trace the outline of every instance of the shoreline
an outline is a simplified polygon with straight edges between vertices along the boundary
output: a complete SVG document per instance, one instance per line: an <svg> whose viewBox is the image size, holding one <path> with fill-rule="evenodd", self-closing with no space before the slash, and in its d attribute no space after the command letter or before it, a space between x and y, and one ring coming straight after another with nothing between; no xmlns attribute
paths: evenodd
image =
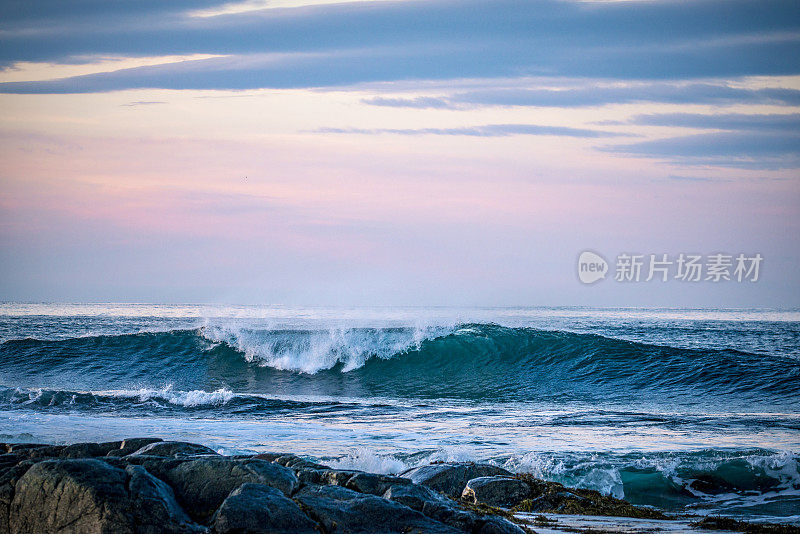
<svg viewBox="0 0 800 534"><path fill-rule="evenodd" d="M588 490L577 489L523 475L516 475L492 464L443 462L414 467L395 476L348 469L334 469L288 452L224 456L203 445L150 438L134 438L121 441L64 445L30 444L0 444L0 532L209 532L222 533L245 532L353 532L424 532L494 534L577 532L695 532L708 529L753 534L798 534L800 526L741 522L728 518L693 521Z"/></svg>

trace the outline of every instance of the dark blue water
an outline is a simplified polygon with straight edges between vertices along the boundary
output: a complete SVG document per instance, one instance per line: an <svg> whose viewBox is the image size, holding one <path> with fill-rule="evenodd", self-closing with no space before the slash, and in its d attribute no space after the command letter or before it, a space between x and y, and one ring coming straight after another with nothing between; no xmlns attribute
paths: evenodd
<svg viewBox="0 0 800 534"><path fill-rule="evenodd" d="M429 309L322 309L114 305L4 305L0 309L0 440L66 442L149 434L198 441L229 451L291 449L338 465L390 472L432 460L489 460L515 470L595 489L666 509L735 514L790 521L800 519L800 313L750 310Z"/></svg>

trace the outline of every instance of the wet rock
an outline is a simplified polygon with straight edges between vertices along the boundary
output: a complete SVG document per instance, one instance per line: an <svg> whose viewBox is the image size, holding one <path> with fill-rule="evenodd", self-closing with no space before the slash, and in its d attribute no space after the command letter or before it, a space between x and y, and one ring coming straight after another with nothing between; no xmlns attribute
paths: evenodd
<svg viewBox="0 0 800 534"><path fill-rule="evenodd" d="M256 459L235 460L223 457L209 457L180 462L176 465L168 467L162 466L157 467L160 477L171 485L175 492L179 501L192 518L204 524L208 521L229 494L244 483L253 483L262 484L275 488L289 497L298 485L297 478L290 469L264 460Z"/></svg>
<svg viewBox="0 0 800 534"><path fill-rule="evenodd" d="M372 495L363 494L338 486L310 486L302 489L295 495L295 499L312 519L318 522L327 533L414 533L453 534L460 531L427 517L421 513L395 502Z"/></svg>
<svg viewBox="0 0 800 534"><path fill-rule="evenodd" d="M125 489L127 477L125 472L100 461L91 459L45 460L34 464L17 482L14 497L10 507L9 523L11 531L20 533L53 532L71 529L76 532L131 532L130 518L125 515L124 504L128 497Z"/></svg>
<svg viewBox="0 0 800 534"><path fill-rule="evenodd" d="M567 488L557 482L549 482L537 479L529 475L517 475L517 478L527 483L531 491L531 497L514 506L513 510L517 512L547 512L567 514L612 516L655 519L668 519L664 514L656 510L632 505L626 501L602 494L593 490L574 488Z"/></svg>
<svg viewBox="0 0 800 534"><path fill-rule="evenodd" d="M0 474L0 532L10 532L9 522L10 506L14 496L16 483L27 471L34 463L34 461L28 460L22 460L14 465L3 470Z"/></svg>
<svg viewBox="0 0 800 534"><path fill-rule="evenodd" d="M124 469L129 465L136 465L144 467L146 470L158 478L166 480L168 473L184 462L189 461L196 458L172 458L144 455L139 456L130 455L123 457L104 457L103 460L111 465Z"/></svg>
<svg viewBox="0 0 800 534"><path fill-rule="evenodd" d="M383 495L384 498L403 504L417 511L422 511L423 507L426 503L436 503L447 502L443 496L427 487L415 484L407 484L403 484L393 485L388 488Z"/></svg>
<svg viewBox="0 0 800 534"><path fill-rule="evenodd" d="M126 471L129 476L128 487L130 498L130 509L135 521L136 531L140 533L148 532L157 533L166 531L191 533L206 531L199 526L193 523L176 501L173 490L165 483L152 475L140 466L127 466Z"/></svg>
<svg viewBox="0 0 800 534"><path fill-rule="evenodd" d="M302 468L295 471L300 483L306 485L328 485L345 486L351 478L361 473L360 471L340 470L330 469Z"/></svg>
<svg viewBox="0 0 800 534"><path fill-rule="evenodd" d="M273 462L279 458L286 456L294 456L287 453L281 452L263 452L265 453L260 453L252 456L252 458L265 460Z"/></svg>
<svg viewBox="0 0 800 534"><path fill-rule="evenodd" d="M326 470L331 468L314 462L293 454L279 453L262 453L252 457L258 459L264 459L295 470L304 469L309 469Z"/></svg>
<svg viewBox="0 0 800 534"><path fill-rule="evenodd" d="M220 534L280 534L284 533L311 534L319 534L318 525L304 514L298 505L277 489L259 484L246 483L235 490L225 499L212 521L212 530Z"/></svg>
<svg viewBox="0 0 800 534"><path fill-rule="evenodd" d="M143 455L169 457L216 456L219 456L217 452L207 447L200 445L186 442L168 441L160 441L146 445L132 453L134 455Z"/></svg>
<svg viewBox="0 0 800 534"><path fill-rule="evenodd" d="M415 483L424 485L454 498L459 498L469 480L480 477L500 475L512 477L513 474L502 468L488 464L464 463L439 463L413 468L402 473L400 475L409 479Z"/></svg>
<svg viewBox="0 0 800 534"><path fill-rule="evenodd" d="M503 518L496 516L486 516L476 531L477 534L525 534L525 532L522 528Z"/></svg>
<svg viewBox="0 0 800 534"><path fill-rule="evenodd" d="M0 471L13 466L25 459L25 456L19 454L11 453L4 454L0 454Z"/></svg>
<svg viewBox="0 0 800 534"><path fill-rule="evenodd" d="M198 530L181 511L167 487L142 470L129 473L95 459L67 459L63 460L46 460L36 463L17 481L9 515L9 529L14 533L68 532L151 533L161 532L176 533L192 532Z"/></svg>
<svg viewBox="0 0 800 534"><path fill-rule="evenodd" d="M87 458L105 456L111 451L119 449L122 443L120 440L115 442L95 443L77 443L65 447L60 451L58 456L62 458Z"/></svg>
<svg viewBox="0 0 800 534"><path fill-rule="evenodd" d="M131 454L152 443L162 442L163 440L159 438L127 438L121 442L119 447L108 452L106 456L124 456Z"/></svg>
<svg viewBox="0 0 800 534"><path fill-rule="evenodd" d="M517 478L501 476L494 476L490 477L481 477L468 481L461 496L462 500L475 504L481 503L493 506L514 506L531 496L531 487L525 482Z"/></svg>
<svg viewBox="0 0 800 534"><path fill-rule="evenodd" d="M45 447L54 447L51 445L46 444L28 443L7 443L3 444L5 451L9 453L14 452L19 452L27 450Z"/></svg>
<svg viewBox="0 0 800 534"><path fill-rule="evenodd" d="M65 447L61 446L42 444L7 444L6 447L9 453L17 454L26 458L33 459L37 459L58 457Z"/></svg>
<svg viewBox="0 0 800 534"><path fill-rule="evenodd" d="M412 484L411 479L386 475L363 472L358 472L353 475L345 482L344 486L349 489L363 493L382 496L392 486L408 485Z"/></svg>
<svg viewBox="0 0 800 534"><path fill-rule="evenodd" d="M384 494L384 498L403 504L435 520L462 531L469 532L485 532L481 529L486 529L487 534L491 532L520 534L524 531L506 519L498 518L496 522L491 516L460 508L457 503L424 486L413 484L402 484L390 487Z"/></svg>
<svg viewBox="0 0 800 534"><path fill-rule="evenodd" d="M299 469L295 471L300 485L316 485L325 484L324 478L326 470L322 470L310 468L306 469Z"/></svg>

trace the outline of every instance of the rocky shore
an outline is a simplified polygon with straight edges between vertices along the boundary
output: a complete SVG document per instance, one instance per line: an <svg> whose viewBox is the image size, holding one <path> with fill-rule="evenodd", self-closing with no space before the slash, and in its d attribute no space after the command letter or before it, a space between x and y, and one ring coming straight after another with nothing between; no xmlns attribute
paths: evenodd
<svg viewBox="0 0 800 534"><path fill-rule="evenodd" d="M292 454L270 453L242 456L223 456L202 445L146 438L103 443L82 443L65 446L34 444L0 444L0 532L21 533L71 532L86 533L429 533L522 534L530 531L530 523L519 522L512 512L577 513L663 519L662 513L586 490L578 490L526 476L517 476L494 465L469 463L439 463L418 467L396 476L330 468Z"/></svg>

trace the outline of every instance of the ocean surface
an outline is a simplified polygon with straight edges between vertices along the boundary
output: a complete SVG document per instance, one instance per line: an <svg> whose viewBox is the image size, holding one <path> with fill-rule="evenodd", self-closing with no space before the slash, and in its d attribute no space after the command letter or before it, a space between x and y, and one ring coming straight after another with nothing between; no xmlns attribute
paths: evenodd
<svg viewBox="0 0 800 534"><path fill-rule="evenodd" d="M310 456L334 466L395 473L412 466L438 460L482 460L565 484L589 488L670 511L741 516L750 519L800 523L800 311L547 308L454 309L446 308L316 308L115 304L0 304L0 441L68 443L154 435L203 443L225 453L281 450Z"/></svg>

